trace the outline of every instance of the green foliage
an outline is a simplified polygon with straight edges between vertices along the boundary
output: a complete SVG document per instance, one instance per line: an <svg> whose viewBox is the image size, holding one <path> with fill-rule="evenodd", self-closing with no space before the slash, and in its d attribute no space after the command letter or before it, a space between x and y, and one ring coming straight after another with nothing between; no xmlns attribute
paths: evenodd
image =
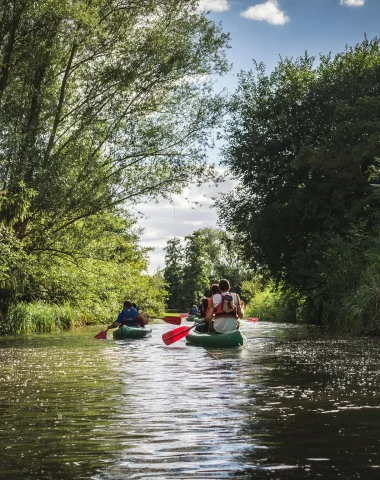
<svg viewBox="0 0 380 480"><path fill-rule="evenodd" d="M101 300L101 286L108 306L123 299L121 283L134 294L139 286L149 291L151 299L154 281L145 279L146 260L134 240L128 248L123 230L110 232L109 223L121 219L131 222L130 213L140 201L170 196L205 173L213 175L206 163L205 152L212 142L210 132L218 123L224 108L223 96L213 94L209 76L225 72L228 67L223 53L229 39L221 29L199 12L195 0L177 0L133 2L126 0L53 0L12 2L0 2L0 235L5 239L0 263L1 313L4 320L11 302L21 297L28 301L39 299L61 302L68 300L78 303L81 295L86 308L97 312L97 298ZM161 302L154 300L152 309L160 308ZM150 303L142 294L140 301ZM99 289L91 287L97 281Z"/></svg>
<svg viewBox="0 0 380 480"><path fill-rule="evenodd" d="M183 304L187 310L190 306L194 304L198 305L200 300L205 294L209 287L209 272L206 254L206 247L205 240L200 230L198 230L185 238L186 243L184 255L185 260L183 270L182 293L182 298Z"/></svg>
<svg viewBox="0 0 380 480"><path fill-rule="evenodd" d="M332 238L326 247L323 258L323 262L319 265L318 274L315 279L315 291L313 297L321 307L322 322L325 327L347 333L380 333L379 291L380 259L379 255L380 241L379 233L376 229L371 235L364 236L362 232L355 230L350 237L343 240L338 237Z"/></svg>
<svg viewBox="0 0 380 480"><path fill-rule="evenodd" d="M19 302L11 307L6 321L2 326L2 333L14 334L27 333L45 333L60 330L66 330L74 326L83 324L83 314L78 310L73 309L69 304L62 305L46 304L42 302L36 302L29 304L23 302Z"/></svg>
<svg viewBox="0 0 380 480"><path fill-rule="evenodd" d="M50 257L45 254L34 257L36 264L30 265L29 274L25 276L23 293L21 298L25 301L39 300L61 304L68 303L81 310L89 322L96 323L107 321L118 313L124 300L129 299L135 302L149 314L157 314L163 310L166 298L163 281L159 274L151 277L146 272L148 250L138 246L138 234L133 229L133 221L110 215L99 215L98 218L77 222L69 235L62 239L62 247L69 251L70 242L75 243L80 233L82 248L72 255L72 262L67 261L67 256L59 257L56 250Z"/></svg>
<svg viewBox="0 0 380 480"><path fill-rule="evenodd" d="M169 296L167 305L169 309L179 309L180 311L183 302L181 296L183 285L182 286L183 278L183 263L184 261L181 242L179 238L173 238L168 240L166 248L165 260L164 279L169 288Z"/></svg>
<svg viewBox="0 0 380 480"><path fill-rule="evenodd" d="M170 298L177 301L168 304L168 308L176 308L180 310L186 310L193 304L199 304L200 299L204 296L209 296L211 284L217 282L222 278L229 279L232 290L238 294L242 294L241 286L245 280L251 278L252 272L246 267L245 262L241 259L239 247L225 231L215 228L204 228L196 230L192 235L186 236L184 246L177 237L169 240L166 249L166 266L164 272L164 277L168 285Z"/></svg>
<svg viewBox="0 0 380 480"><path fill-rule="evenodd" d="M373 252L372 260L374 262L366 268L362 274L357 289L354 291L343 300L342 314L337 318L338 328L343 331L363 334L380 335L380 287L380 258L377 252Z"/></svg>
<svg viewBox="0 0 380 480"><path fill-rule="evenodd" d="M270 76L265 76L262 66L258 66L257 77L251 72L241 75L240 86L233 104L233 118L230 123L225 161L240 178L242 185L219 205L225 216L241 236L252 263L258 262L269 266L272 275L302 289L305 284L313 275L313 266L321 255L320 242L334 233L343 235L357 220L371 222L378 202L373 197L366 172L378 152L379 129L378 106L380 99L378 77L380 70L380 55L377 38L371 42L367 40L333 59L321 56L319 67L313 68L314 59L306 55L294 61L282 60Z"/></svg>
<svg viewBox="0 0 380 480"><path fill-rule="evenodd" d="M306 55L295 60L282 59L271 75L266 75L263 65L256 65L256 71L240 74L240 84L231 105L232 112L228 130L224 161L239 180L239 187L219 201L220 218L231 225L251 267L268 269L269 274L277 283L307 299L306 303L316 317L324 315L324 305L331 292L327 275L321 276L320 266L325 260L325 253L332 239L338 237L349 243L352 230L360 228L364 237L371 236L373 225L377 223L380 198L368 181L368 172L380 152L380 83L380 52L378 39L369 40L365 38L363 42L334 57L320 56L318 65L314 67L315 59Z"/></svg>
<svg viewBox="0 0 380 480"><path fill-rule="evenodd" d="M245 282L243 285L243 291L249 299L245 307L245 317L259 317L261 321L280 322L285 322L294 323L301 320L297 317L299 301L287 292L270 283L264 288L259 288L258 282Z"/></svg>

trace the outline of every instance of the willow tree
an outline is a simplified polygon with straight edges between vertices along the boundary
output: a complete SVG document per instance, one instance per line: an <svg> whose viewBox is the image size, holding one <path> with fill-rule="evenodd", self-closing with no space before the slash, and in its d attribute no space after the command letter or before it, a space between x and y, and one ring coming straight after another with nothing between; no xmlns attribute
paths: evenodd
<svg viewBox="0 0 380 480"><path fill-rule="evenodd" d="M210 76L223 73L227 68L223 52L229 38L200 12L195 0L40 0L4 0L0 6L0 180L1 184L0 213L2 310L5 315L11 298L17 290L30 261L38 255L75 257L81 238L74 225L86 218L106 212L114 212L121 205L130 213L140 199L167 197L204 172L206 149L209 143L210 131L217 123L223 103L221 98L211 93ZM62 242L62 237L76 235L76 241Z"/></svg>

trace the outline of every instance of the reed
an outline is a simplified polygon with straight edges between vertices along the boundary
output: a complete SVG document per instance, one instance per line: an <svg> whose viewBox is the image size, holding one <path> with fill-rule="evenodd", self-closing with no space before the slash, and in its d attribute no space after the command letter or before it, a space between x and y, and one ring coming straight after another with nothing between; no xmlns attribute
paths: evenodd
<svg viewBox="0 0 380 480"><path fill-rule="evenodd" d="M66 330L72 328L76 325L81 324L82 314L68 305L60 305L48 304L41 302L28 303L21 302L11 307L6 321L3 327L5 333L9 334L32 333L46 333L61 330Z"/></svg>
<svg viewBox="0 0 380 480"><path fill-rule="evenodd" d="M288 323L297 321L297 302L293 297L279 289L276 290L273 286L268 285L265 289L254 294L245 308L245 316L248 317L252 316L259 317L261 321L280 322Z"/></svg>

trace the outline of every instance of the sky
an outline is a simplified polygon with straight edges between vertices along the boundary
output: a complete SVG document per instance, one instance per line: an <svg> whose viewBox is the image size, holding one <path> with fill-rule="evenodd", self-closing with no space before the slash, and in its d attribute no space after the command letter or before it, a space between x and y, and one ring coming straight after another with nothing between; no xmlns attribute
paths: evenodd
<svg viewBox="0 0 380 480"><path fill-rule="evenodd" d="M221 25L225 32L229 32L231 37L230 48L227 52L227 57L232 66L231 72L215 81L215 88L219 90L225 88L230 94L235 91L238 84L236 74L242 70L246 71L252 68L252 59L265 64L268 73L274 69L281 57L295 58L303 55L306 50L311 57L329 53L335 54L344 51L346 45L352 46L363 41L365 33L369 39L380 35L380 0L200 0L200 9L207 11L210 19ZM139 224L144 230L140 242L142 246L154 248L150 255L149 273L154 273L158 269L165 268L164 255L164 248L169 239L175 237L183 238L202 227L216 227L217 215L212 198L234 187L231 181L227 181L218 187L188 188L180 195L174 197L173 204L164 202L143 205L138 208L146 216L139 220ZM218 162L220 144L208 154L210 162ZM196 207L193 202L200 202Z"/></svg>

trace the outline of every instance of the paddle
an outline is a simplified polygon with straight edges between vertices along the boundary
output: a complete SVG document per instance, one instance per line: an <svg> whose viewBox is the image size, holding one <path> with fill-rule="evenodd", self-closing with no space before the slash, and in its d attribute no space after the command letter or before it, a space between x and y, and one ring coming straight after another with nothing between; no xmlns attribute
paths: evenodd
<svg viewBox="0 0 380 480"><path fill-rule="evenodd" d="M181 325L181 317L179 316L166 316L161 319L168 323L176 325Z"/></svg>
<svg viewBox="0 0 380 480"><path fill-rule="evenodd" d="M155 319L159 319L171 324L178 325L182 324L181 323L181 317L179 316L167 316L163 317L151 317Z"/></svg>
<svg viewBox="0 0 380 480"><path fill-rule="evenodd" d="M258 322L259 320L259 318L255 317L254 317L247 318L247 321L250 322Z"/></svg>
<svg viewBox="0 0 380 480"><path fill-rule="evenodd" d="M186 336L190 331L192 329L196 326L204 323L204 321L201 322L194 325L190 327L182 326L170 331L163 334L162 337L163 342L167 345L169 345L178 341Z"/></svg>
<svg viewBox="0 0 380 480"><path fill-rule="evenodd" d="M97 335L96 334L94 338L99 339L106 339L107 337L107 330L102 330L104 331L100 331Z"/></svg>
<svg viewBox="0 0 380 480"><path fill-rule="evenodd" d="M181 323L181 318L178 316L164 316L166 317L159 318L157 318L165 321L165 322L176 325L180 325ZM102 330L104 331L100 331L94 338L99 339L106 339L107 337L107 330Z"/></svg>

